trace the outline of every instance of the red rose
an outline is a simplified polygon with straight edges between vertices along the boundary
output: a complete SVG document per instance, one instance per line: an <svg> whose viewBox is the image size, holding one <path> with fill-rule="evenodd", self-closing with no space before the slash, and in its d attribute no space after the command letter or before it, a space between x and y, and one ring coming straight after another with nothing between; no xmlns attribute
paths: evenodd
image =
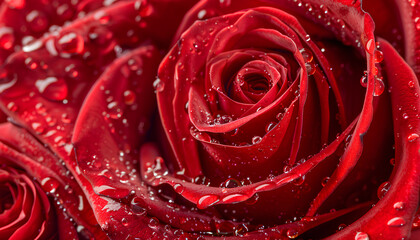
<svg viewBox="0 0 420 240"><path fill-rule="evenodd" d="M12 123L0 124L0 153L5 163L34 178L54 203L60 238L77 237L123 239L203 239L207 238L248 239L398 239L418 236L419 217L416 213L419 201L419 117L420 99L417 35L417 4L386 0L386 6L376 1L364 2L346 0L309 1L239 0L188 0L72 1L60 0L52 4L28 0L3 2L0 13L0 63L0 106ZM400 17L409 12L412 17Z"/></svg>
<svg viewBox="0 0 420 240"><path fill-rule="evenodd" d="M1 166L0 175L0 187L2 195L0 209L0 238L5 239L48 239L54 236L56 225L55 227L53 216L53 211L46 195L39 185L35 183L25 174L9 166L4 165L0 159Z"/></svg>

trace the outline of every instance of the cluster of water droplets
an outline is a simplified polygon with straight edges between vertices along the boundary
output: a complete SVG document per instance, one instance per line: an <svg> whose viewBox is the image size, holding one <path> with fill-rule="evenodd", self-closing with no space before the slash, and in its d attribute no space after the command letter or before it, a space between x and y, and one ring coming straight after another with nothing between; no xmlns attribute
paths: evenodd
<svg viewBox="0 0 420 240"><path fill-rule="evenodd" d="M375 43L374 39L369 39L371 40L368 40L365 47L367 51L371 54L373 54L375 65L372 70L374 75L374 90L373 95L375 96L379 96L384 92L385 88L385 84L383 80L383 78L380 74L378 69L380 69L380 64L383 60L384 57L382 51L379 50L379 43ZM367 87L368 81L368 72L364 70L364 75L360 78L360 83L363 87Z"/></svg>

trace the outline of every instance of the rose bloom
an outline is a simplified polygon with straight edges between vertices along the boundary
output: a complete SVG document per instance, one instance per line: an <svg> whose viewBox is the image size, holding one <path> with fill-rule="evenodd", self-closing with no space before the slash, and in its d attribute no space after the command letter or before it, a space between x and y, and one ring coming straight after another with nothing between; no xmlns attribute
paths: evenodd
<svg viewBox="0 0 420 240"><path fill-rule="evenodd" d="M353 240L400 239L420 239L419 189L420 185L420 86L420 2L414 0L343 0L105 0L3 0L0 9L0 239L349 239Z"/></svg>

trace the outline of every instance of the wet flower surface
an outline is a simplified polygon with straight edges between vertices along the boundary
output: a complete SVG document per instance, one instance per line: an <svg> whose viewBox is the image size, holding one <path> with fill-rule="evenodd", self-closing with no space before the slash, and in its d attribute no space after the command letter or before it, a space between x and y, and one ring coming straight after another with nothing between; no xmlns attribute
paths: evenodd
<svg viewBox="0 0 420 240"><path fill-rule="evenodd" d="M113 0L3 0L0 9L0 238L9 239L349 239L415 239L420 237L418 208L420 179L420 95L419 2L402 0L368 1L332 0L321 1L309 0Z"/></svg>

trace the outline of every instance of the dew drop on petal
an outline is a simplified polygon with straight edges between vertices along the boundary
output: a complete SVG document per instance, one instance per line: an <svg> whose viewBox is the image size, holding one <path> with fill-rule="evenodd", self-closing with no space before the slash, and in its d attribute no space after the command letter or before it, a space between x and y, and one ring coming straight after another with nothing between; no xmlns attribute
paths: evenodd
<svg viewBox="0 0 420 240"><path fill-rule="evenodd" d="M45 130L45 129L42 124L37 122L33 122L31 125L33 130L38 134L42 134Z"/></svg>
<svg viewBox="0 0 420 240"><path fill-rule="evenodd" d="M303 184L305 180L305 176L301 176L301 177L296 178L293 182L294 185L299 186Z"/></svg>
<svg viewBox="0 0 420 240"><path fill-rule="evenodd" d="M256 203L259 199L259 194L257 193L256 192L253 196L246 201L245 200L245 204L250 205L252 205Z"/></svg>
<svg viewBox="0 0 420 240"><path fill-rule="evenodd" d="M224 203L235 203L244 201L246 198L247 200L247 196L243 194L232 194L230 195L229 195L223 198L222 201Z"/></svg>
<svg viewBox="0 0 420 240"><path fill-rule="evenodd" d="M151 228L155 228L159 225L159 221L156 217L152 217L149 221L148 226Z"/></svg>
<svg viewBox="0 0 420 240"><path fill-rule="evenodd" d="M399 211L403 210L404 208L404 203L402 202L396 202L396 204L395 202L393 206L394 208L395 209Z"/></svg>
<svg viewBox="0 0 420 240"><path fill-rule="evenodd" d="M227 188L233 188L241 186L241 183L237 180L233 178L230 178L228 179L222 183L221 182L220 187Z"/></svg>
<svg viewBox="0 0 420 240"><path fill-rule="evenodd" d="M7 27L1 27L0 30L0 47L6 50L12 49L15 39L12 28Z"/></svg>
<svg viewBox="0 0 420 240"><path fill-rule="evenodd" d="M70 114L64 113L61 115L61 121L64 123L71 123L71 119L69 115Z"/></svg>
<svg viewBox="0 0 420 240"><path fill-rule="evenodd" d="M61 18L63 20L68 20L72 18L73 14L73 10L66 4L63 4L58 7L57 8L56 13L60 19Z"/></svg>
<svg viewBox="0 0 420 240"><path fill-rule="evenodd" d="M252 139L252 144L257 144L261 142L262 141L262 137L258 136L254 136Z"/></svg>
<svg viewBox="0 0 420 240"><path fill-rule="evenodd" d="M26 15L26 20L28 23L28 25L32 31L37 32L41 32L46 30L48 26L49 25L48 20L44 13L40 12L36 10L34 10L32 11Z"/></svg>
<svg viewBox="0 0 420 240"><path fill-rule="evenodd" d="M379 187L377 191L377 195L379 199L382 199L388 191L391 185L389 181L385 181L387 182L383 182Z"/></svg>
<svg viewBox="0 0 420 240"><path fill-rule="evenodd" d="M291 171L292 167L288 165L286 165L285 167L284 165L283 172L286 173L287 173Z"/></svg>
<svg viewBox="0 0 420 240"><path fill-rule="evenodd" d="M375 81L374 91L373 95L375 96L379 96L383 93L385 89L385 85L382 79L380 78L376 78Z"/></svg>
<svg viewBox="0 0 420 240"><path fill-rule="evenodd" d="M33 70L37 68L38 67L38 63L33 60L33 59L29 57L25 59L25 64L29 69Z"/></svg>
<svg viewBox="0 0 420 240"><path fill-rule="evenodd" d="M390 163L393 167L395 164L395 158L391 158L390 161Z"/></svg>
<svg viewBox="0 0 420 240"><path fill-rule="evenodd" d="M417 133L414 133L410 134L407 138L407 139L409 142L413 142L419 138L419 135Z"/></svg>
<svg viewBox="0 0 420 240"><path fill-rule="evenodd" d="M297 238L299 234L299 232L295 229L290 229L288 230L287 230L286 234L288 238L293 239Z"/></svg>
<svg viewBox="0 0 420 240"><path fill-rule="evenodd" d="M200 198L197 203L197 207L200 209L204 209L211 206L219 201L219 197L215 195L205 195L201 197Z"/></svg>
<svg viewBox="0 0 420 240"><path fill-rule="evenodd" d="M274 128L276 125L276 123L275 122L271 122L267 124L265 130L267 133L274 129Z"/></svg>
<svg viewBox="0 0 420 240"><path fill-rule="evenodd" d="M109 116L113 119L117 119L121 118L123 114L123 110L119 107L118 103L114 101L115 102L111 102L107 105L108 111Z"/></svg>
<svg viewBox="0 0 420 240"><path fill-rule="evenodd" d="M406 222L403 218L399 217L395 217L391 219L387 222L387 224L388 226L393 227L401 227L405 225L406 223Z"/></svg>
<svg viewBox="0 0 420 240"><path fill-rule="evenodd" d="M371 54L372 54L375 49L375 43L374 39L369 39L366 44L365 47L367 51Z"/></svg>
<svg viewBox="0 0 420 240"><path fill-rule="evenodd" d="M127 227L129 224L127 219L126 218L122 218L121 221L121 222L123 225L123 226Z"/></svg>
<svg viewBox="0 0 420 240"><path fill-rule="evenodd" d="M313 54L308 50L304 48L303 47L300 51L302 55L302 56L306 63L312 62L313 58Z"/></svg>
<svg viewBox="0 0 420 240"><path fill-rule="evenodd" d="M415 84L414 81L410 81L409 80L408 85L410 88L414 88Z"/></svg>
<svg viewBox="0 0 420 240"><path fill-rule="evenodd" d="M376 50L374 55L374 59L376 63L378 63L382 62L384 58L383 53L382 51Z"/></svg>
<svg viewBox="0 0 420 240"><path fill-rule="evenodd" d="M184 186L183 186L180 184L175 184L173 187L176 193L181 194L182 194L184 190Z"/></svg>
<svg viewBox="0 0 420 240"><path fill-rule="evenodd" d="M363 76L361 77L360 82L361 86L366 88L367 86L367 71L365 71Z"/></svg>
<svg viewBox="0 0 420 240"><path fill-rule="evenodd" d="M231 0L219 0L220 6L223 7L229 7L231 4Z"/></svg>
<svg viewBox="0 0 420 240"><path fill-rule="evenodd" d="M55 101L60 101L64 100L67 96L68 92L68 87L64 79L60 78L53 77L49 77L45 79L36 80L35 85L40 93L41 93L41 95L50 100Z"/></svg>
<svg viewBox="0 0 420 240"><path fill-rule="evenodd" d="M83 52L84 50L84 42L83 37L78 34L74 32L70 32L63 35L58 38L56 42L56 47L59 52L63 54L79 54Z"/></svg>
<svg viewBox="0 0 420 240"><path fill-rule="evenodd" d="M135 196L131 201L130 206L131 204L131 208L135 214L140 215L145 215L146 213L146 204L144 200L142 198Z"/></svg>
<svg viewBox="0 0 420 240"><path fill-rule="evenodd" d="M133 91L129 90L125 90L127 91L124 91L123 96L124 96L124 100L125 104L130 105L134 104L134 103L136 99L136 95Z"/></svg>
<svg viewBox="0 0 420 240"><path fill-rule="evenodd" d="M308 75L313 75L316 71L316 67L314 63L312 62L307 62L309 63L305 63L306 70Z"/></svg>
<svg viewBox="0 0 420 240"><path fill-rule="evenodd" d="M324 188L325 187L330 179L330 177L326 177L322 180L321 184Z"/></svg>
<svg viewBox="0 0 420 240"><path fill-rule="evenodd" d="M367 233L361 232L357 232L355 236L354 240L370 240L369 235Z"/></svg>
<svg viewBox="0 0 420 240"><path fill-rule="evenodd" d="M17 105L13 102L9 102L7 105L7 107L10 111L15 112L19 109L18 108Z"/></svg>
<svg viewBox="0 0 420 240"><path fill-rule="evenodd" d="M153 86L156 92L161 92L163 91L165 86L164 83L165 82L163 82L158 78L153 82Z"/></svg>
<svg viewBox="0 0 420 240"><path fill-rule="evenodd" d="M55 193L60 184L56 179L49 177L47 177L41 180L41 185L43 190L49 193Z"/></svg>

